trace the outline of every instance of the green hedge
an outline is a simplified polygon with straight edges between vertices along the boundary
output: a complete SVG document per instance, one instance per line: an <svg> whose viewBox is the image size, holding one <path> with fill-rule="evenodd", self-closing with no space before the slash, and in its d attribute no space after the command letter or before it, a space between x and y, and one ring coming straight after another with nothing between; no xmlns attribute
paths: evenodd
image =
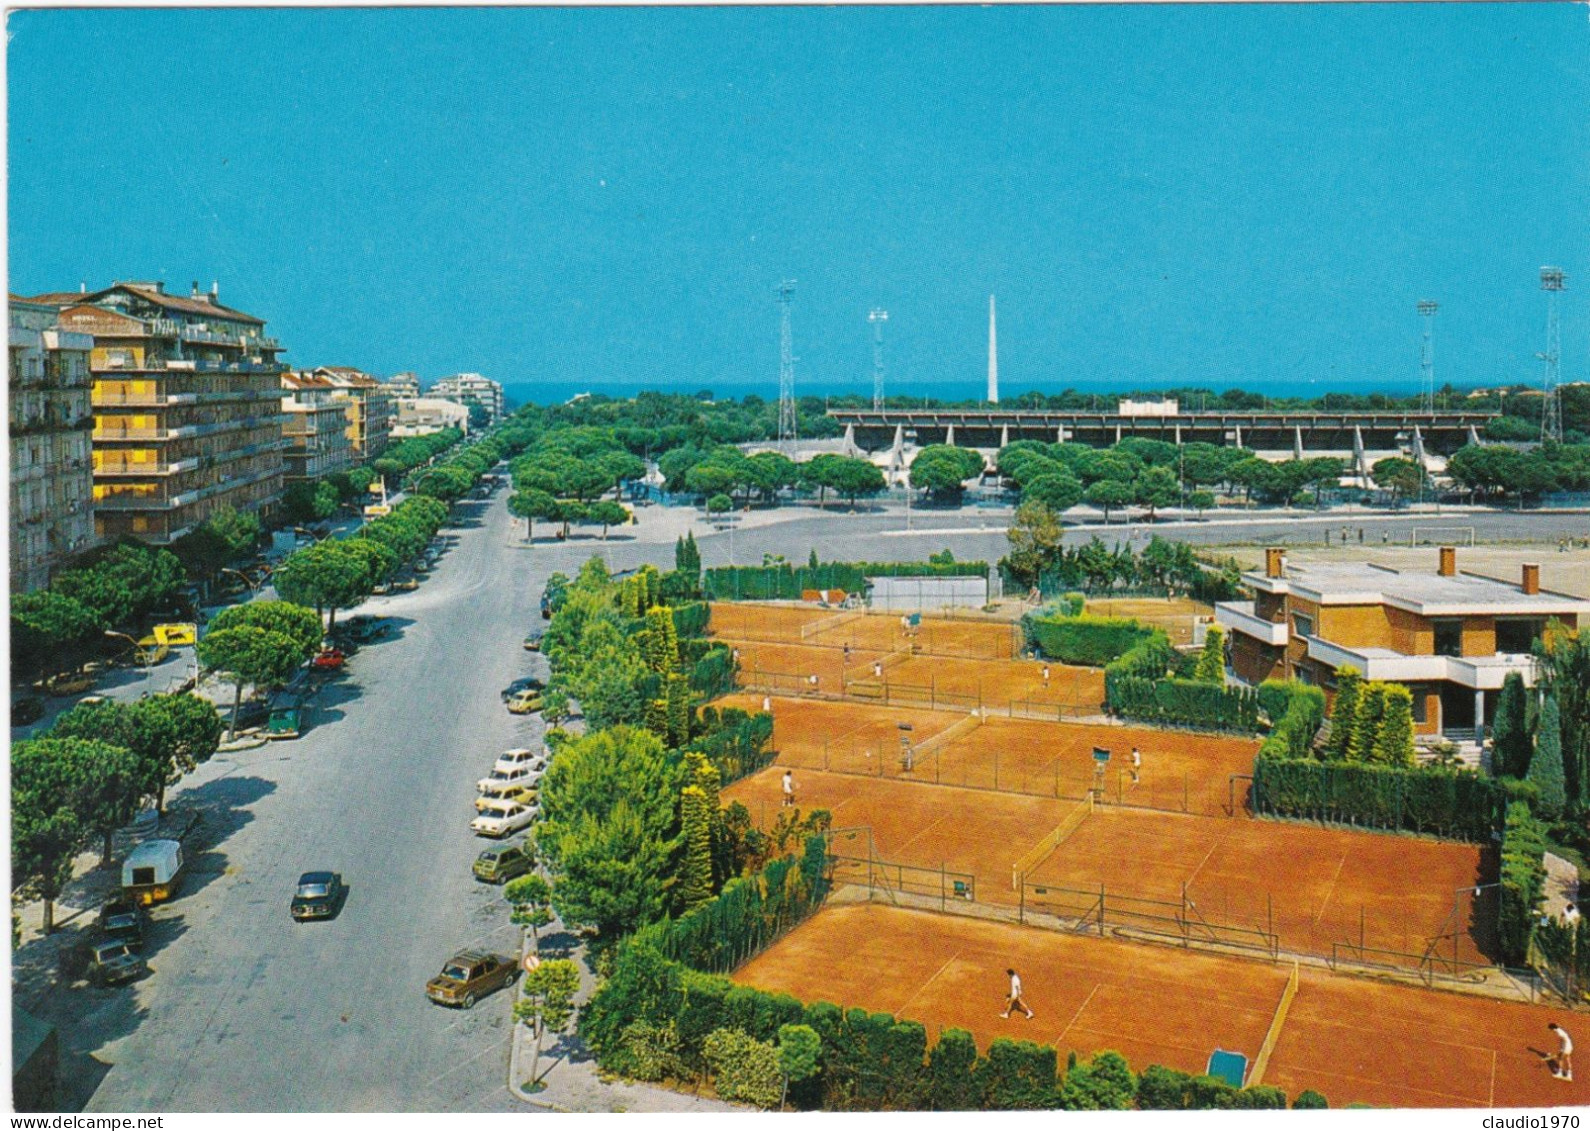
<svg viewBox="0 0 1590 1131"><path fill-rule="evenodd" d="M888 563L858 563L830 562L813 566L796 567L788 563L770 566L716 567L704 571L704 593L711 600L798 600L806 590L841 590L848 594L863 594L867 588L866 577L981 577L987 575L988 567L986 562L931 563L925 562Z"/></svg>
<svg viewBox="0 0 1590 1131"><path fill-rule="evenodd" d="M1436 767L1405 769L1366 763L1327 762L1308 757L1279 757L1263 748L1255 760L1252 799L1255 812L1271 816L1308 819L1371 828L1411 831L1476 842L1487 842L1502 821L1506 790L1496 782L1465 772Z"/></svg>
<svg viewBox="0 0 1590 1131"><path fill-rule="evenodd" d="M1158 680L1106 672L1106 703L1111 713L1123 718L1169 726L1181 726L1200 730L1252 733L1259 731L1259 700L1254 689L1207 682L1170 678Z"/></svg>
<svg viewBox="0 0 1590 1131"><path fill-rule="evenodd" d="M1571 976L1582 988L1590 986L1590 918L1580 918L1575 924L1565 924L1554 918L1536 924L1533 936L1536 954L1545 963L1563 975Z"/></svg>
<svg viewBox="0 0 1590 1131"><path fill-rule="evenodd" d="M1313 739L1323 724L1326 710L1324 692L1317 687L1294 681L1272 681L1263 682L1258 689L1259 705L1270 720L1272 729L1260 747L1259 755L1280 758L1304 758L1310 755Z"/></svg>
<svg viewBox="0 0 1590 1131"><path fill-rule="evenodd" d="M1528 804L1514 801L1507 809L1501 849L1500 890L1501 895L1498 913L1498 935L1503 958L1509 964L1518 965L1526 961L1536 918L1536 909L1542 896L1545 874L1543 859L1547 844L1545 827L1532 816Z"/></svg>
<svg viewBox="0 0 1590 1131"><path fill-rule="evenodd" d="M1156 630L1130 619L1081 616L1029 614L1021 621L1027 642L1046 658L1068 664L1102 667L1118 659L1149 639Z"/></svg>
<svg viewBox="0 0 1590 1131"><path fill-rule="evenodd" d="M706 698L711 698L728 693L734 688L735 664L732 651L727 645L719 645L708 649L691 667L689 677L691 689Z"/></svg>
<svg viewBox="0 0 1590 1131"><path fill-rule="evenodd" d="M719 772L721 785L727 785L764 768L772 762L776 754L771 745L773 726L772 715L760 712L751 713L735 708L718 709L709 706L702 708L699 714L700 733L689 742L687 749L704 754Z"/></svg>
<svg viewBox="0 0 1590 1131"><path fill-rule="evenodd" d="M680 639L699 637L705 634L710 615L709 606L704 602L695 601L673 606L672 611L676 632Z"/></svg>

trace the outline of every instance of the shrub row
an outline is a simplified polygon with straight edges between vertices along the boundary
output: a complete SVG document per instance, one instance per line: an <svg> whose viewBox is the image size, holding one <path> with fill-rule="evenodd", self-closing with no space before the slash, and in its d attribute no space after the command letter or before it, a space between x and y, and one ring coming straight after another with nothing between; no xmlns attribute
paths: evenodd
<svg viewBox="0 0 1590 1131"><path fill-rule="evenodd" d="M1405 769L1366 763L1323 762L1309 757L1280 757L1263 748L1255 760L1252 796L1254 811L1267 815L1324 821L1362 827L1410 831L1475 842L1486 842L1501 822L1507 791L1497 782L1466 772L1436 767Z"/></svg>
<svg viewBox="0 0 1590 1131"><path fill-rule="evenodd" d="M709 607L705 602L694 601L673 606L673 618L677 634L680 639L699 637L705 634L710 615Z"/></svg>
<svg viewBox="0 0 1590 1131"><path fill-rule="evenodd" d="M719 644L708 648L700 658L690 668L689 679L691 689L706 699L729 693L733 688L736 667L732 651L728 646Z"/></svg>
<svg viewBox="0 0 1590 1131"><path fill-rule="evenodd" d="M1325 695L1318 687L1294 681L1271 681L1263 682L1258 689L1259 706L1270 720L1272 729L1260 746L1259 755L1276 758L1304 758L1309 756L1313 741L1325 718Z"/></svg>
<svg viewBox="0 0 1590 1131"><path fill-rule="evenodd" d="M1527 802L1517 801L1508 806L1502 838L1498 919L1499 944L1505 962L1516 965L1526 962L1536 917L1536 909L1542 896L1545 874L1543 858L1547 845L1546 828L1533 817Z"/></svg>
<svg viewBox="0 0 1590 1131"><path fill-rule="evenodd" d="M760 712L750 713L734 708L720 709L708 706L700 708L699 719L700 733L689 743L689 749L704 754L719 772L721 785L727 785L764 768L771 763L776 754L771 745L773 720L770 714Z"/></svg>
<svg viewBox="0 0 1590 1131"><path fill-rule="evenodd" d="M858 563L830 562L812 566L796 567L788 563L766 566L727 566L708 569L704 572L704 592L710 600L797 600L807 590L839 590L849 594L865 593L868 577L985 577L989 569L986 562L954 562Z"/></svg>
<svg viewBox="0 0 1590 1131"><path fill-rule="evenodd" d="M1257 693L1250 688L1175 678L1153 679L1106 672L1106 703L1111 713L1123 718L1169 726L1180 726L1203 730L1252 734L1259 730L1259 703Z"/></svg>
<svg viewBox="0 0 1590 1131"><path fill-rule="evenodd" d="M1130 619L1057 614L1029 614L1021 620L1027 643L1046 658L1063 663L1102 667L1122 657L1152 636L1155 630Z"/></svg>

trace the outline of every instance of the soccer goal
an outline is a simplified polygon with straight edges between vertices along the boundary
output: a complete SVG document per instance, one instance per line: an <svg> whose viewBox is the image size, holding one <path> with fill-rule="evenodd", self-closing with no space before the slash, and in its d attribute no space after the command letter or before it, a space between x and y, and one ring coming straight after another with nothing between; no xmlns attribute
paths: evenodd
<svg viewBox="0 0 1590 1131"><path fill-rule="evenodd" d="M1410 534L1410 547L1416 547L1422 545L1462 545L1471 547L1475 545L1475 529L1471 526L1450 526L1448 527L1414 527Z"/></svg>

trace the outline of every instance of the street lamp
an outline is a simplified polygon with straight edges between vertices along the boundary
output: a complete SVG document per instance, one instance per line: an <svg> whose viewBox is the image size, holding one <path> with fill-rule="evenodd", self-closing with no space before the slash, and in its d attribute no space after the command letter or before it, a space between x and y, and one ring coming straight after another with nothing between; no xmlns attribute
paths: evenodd
<svg viewBox="0 0 1590 1131"><path fill-rule="evenodd" d="M106 629L104 634L108 637L126 639L132 644L135 656L140 660L144 669L145 683L149 684L152 674L152 666L149 656L137 639L127 634Z"/></svg>

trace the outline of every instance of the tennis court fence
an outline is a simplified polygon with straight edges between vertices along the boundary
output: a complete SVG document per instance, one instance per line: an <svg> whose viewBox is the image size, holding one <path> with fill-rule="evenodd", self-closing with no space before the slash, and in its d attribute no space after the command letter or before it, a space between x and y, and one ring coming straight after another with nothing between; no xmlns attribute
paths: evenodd
<svg viewBox="0 0 1590 1131"><path fill-rule="evenodd" d="M1023 881L1017 913L1018 921L1070 931L1172 942L1185 947L1195 946L1258 952L1275 961L1280 955L1280 939L1275 927L1272 901L1266 896L1266 917L1262 923L1229 923L1205 915L1183 886L1179 900L1152 899L1109 891L1106 885L1087 888L1072 888L1027 879Z"/></svg>

